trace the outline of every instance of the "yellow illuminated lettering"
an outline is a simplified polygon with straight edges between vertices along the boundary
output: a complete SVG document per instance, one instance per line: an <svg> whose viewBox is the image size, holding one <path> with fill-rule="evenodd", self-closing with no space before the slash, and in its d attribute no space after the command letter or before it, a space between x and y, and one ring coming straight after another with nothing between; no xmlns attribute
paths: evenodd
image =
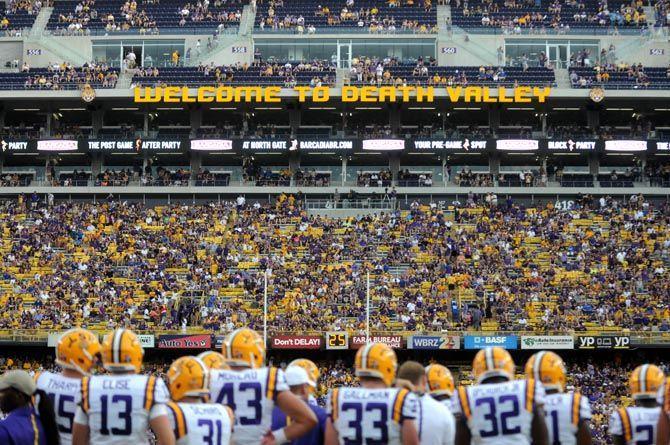
<svg viewBox="0 0 670 445"><path fill-rule="evenodd" d="M360 102L378 102L378 88L371 86L368 86L360 88Z"/></svg>
<svg viewBox="0 0 670 445"><path fill-rule="evenodd" d="M481 87L472 86L470 87L466 87L465 89L464 96L464 100L467 102L471 102L473 97L475 102L481 102L482 98L482 91Z"/></svg>
<svg viewBox="0 0 670 445"><path fill-rule="evenodd" d="M177 87L175 87L169 86L171 87L166 87L164 88L163 97L163 101L167 103L176 103L180 102L180 98L179 97L181 93L181 88Z"/></svg>
<svg viewBox="0 0 670 445"><path fill-rule="evenodd" d="M306 101L306 93L312 89L308 86L298 86L294 87L294 90L298 92L298 99L301 103Z"/></svg>
<svg viewBox="0 0 670 445"><path fill-rule="evenodd" d="M531 102L531 98L527 96L531 95L531 88L526 86L527 87L519 87L515 88L514 99L515 103L527 103Z"/></svg>
<svg viewBox="0 0 670 445"><path fill-rule="evenodd" d="M162 87L153 88L147 87L143 88L137 87L134 90L134 101L138 103L145 103L160 102L162 95Z"/></svg>
<svg viewBox="0 0 670 445"><path fill-rule="evenodd" d="M501 86L498 90L498 102L501 103L511 103L513 102L513 98L509 97L506 96L506 88Z"/></svg>
<svg viewBox="0 0 670 445"><path fill-rule="evenodd" d="M551 89L550 87L545 87L541 88L537 87L533 87L533 95L538 98L539 103L543 103L545 102L547 97L550 95Z"/></svg>
<svg viewBox="0 0 670 445"><path fill-rule="evenodd" d="M182 102L187 103L192 103L196 102L196 98L191 98L190 95L190 91L188 87L185 86L181 88Z"/></svg>
<svg viewBox="0 0 670 445"><path fill-rule="evenodd" d="M385 101L394 102L396 101L396 89L393 87L380 87L378 91L379 97L379 101L382 102L387 102Z"/></svg>
<svg viewBox="0 0 670 445"><path fill-rule="evenodd" d="M497 102L497 98L495 97L491 97L490 94L490 88L488 87L483 87L483 102L488 103L493 103Z"/></svg>
<svg viewBox="0 0 670 445"><path fill-rule="evenodd" d="M210 86L204 86L197 89L197 101L200 102L206 103L207 102L211 102L215 101L213 96L215 92L215 88Z"/></svg>
<svg viewBox="0 0 670 445"><path fill-rule="evenodd" d="M325 87L321 86L323 87L315 87L313 90L313 94L312 94L314 103L315 102L327 102L329 99L329 87Z"/></svg>
<svg viewBox="0 0 670 445"><path fill-rule="evenodd" d="M358 88L351 86L343 86L342 89L342 102L354 102L358 100L359 96L359 92Z"/></svg>
<svg viewBox="0 0 670 445"><path fill-rule="evenodd" d="M216 89L216 102L230 102L232 101L234 96L232 87L225 86L221 86Z"/></svg>
<svg viewBox="0 0 670 445"><path fill-rule="evenodd" d="M423 102L425 97L426 102L433 102L434 100L434 88L432 87L422 88L424 87L417 87L416 90L416 98L417 102Z"/></svg>
<svg viewBox="0 0 670 445"><path fill-rule="evenodd" d="M458 102L461 96L462 91L462 87L458 86L459 87L447 87L446 90L451 102Z"/></svg>
<svg viewBox="0 0 670 445"><path fill-rule="evenodd" d="M262 88L257 86L256 87L250 86L246 86L244 87L239 87L235 88L235 102L240 102L244 100L246 102L251 102L255 96L255 102L262 102Z"/></svg>
<svg viewBox="0 0 670 445"><path fill-rule="evenodd" d="M268 103L277 103L281 101L279 95L281 91L281 87L268 87L264 89L264 101Z"/></svg>
<svg viewBox="0 0 670 445"><path fill-rule="evenodd" d="M405 102L409 102L410 100L410 94L416 90L416 88L412 86L401 86L400 89L402 93L402 101Z"/></svg>

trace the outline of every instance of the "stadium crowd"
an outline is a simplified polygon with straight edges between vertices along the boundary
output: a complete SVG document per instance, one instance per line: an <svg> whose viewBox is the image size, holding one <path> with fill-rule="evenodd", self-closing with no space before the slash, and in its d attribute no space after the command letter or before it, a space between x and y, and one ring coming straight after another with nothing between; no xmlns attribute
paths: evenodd
<svg viewBox="0 0 670 445"><path fill-rule="evenodd" d="M2 204L0 222L4 232L1 284L6 290L0 298L0 329L65 328L79 323L107 329L119 325L141 329L201 327L213 332L228 331L240 324L258 328L262 323L263 270L269 269L270 331L362 330L367 272L371 272L373 330L435 331L479 327L503 331L584 331L596 328L670 331L670 298L666 268L670 253L670 240L667 235L670 206L654 207L640 196L623 203L610 198L577 200L570 212L548 206L528 209L509 200L478 197L471 193L453 212L414 202L409 210L341 220L305 214L300 196L281 196L275 204L247 203L244 198L221 204L148 207L110 199L102 203L53 203L36 194Z"/></svg>

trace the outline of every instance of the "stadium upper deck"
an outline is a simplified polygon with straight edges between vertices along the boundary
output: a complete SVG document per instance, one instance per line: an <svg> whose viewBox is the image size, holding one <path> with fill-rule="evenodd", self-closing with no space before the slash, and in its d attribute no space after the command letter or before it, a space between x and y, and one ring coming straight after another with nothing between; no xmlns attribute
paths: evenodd
<svg viewBox="0 0 670 445"><path fill-rule="evenodd" d="M28 1L9 5L0 54L6 68L0 75L3 186L46 187L39 191L111 187L163 193L161 187L179 187L182 194L227 187L222 193L275 193L276 186L303 187L312 194L334 193L334 187L352 187L361 194L396 186L399 193L453 195L471 187L516 193L530 187L539 195L574 195L584 187L600 193L630 193L634 191L663 195L669 179L666 158L670 136L667 102L670 92L666 2L625 4L615 12L602 2L476 4L356 0L340 3L219 1L211 2L129 2L107 3L58 1L40 8ZM464 23L458 18L480 16L509 18L521 29L509 31L504 23ZM17 27L10 14L30 14L33 28ZM553 27L521 20L525 14L568 25Z"/></svg>

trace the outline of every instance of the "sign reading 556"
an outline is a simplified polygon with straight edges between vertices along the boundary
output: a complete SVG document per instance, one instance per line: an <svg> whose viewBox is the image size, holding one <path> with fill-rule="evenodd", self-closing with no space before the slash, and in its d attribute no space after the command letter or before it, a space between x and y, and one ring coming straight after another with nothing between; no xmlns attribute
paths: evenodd
<svg viewBox="0 0 670 445"><path fill-rule="evenodd" d="M328 332L326 335L326 349L348 349L349 341L349 336L347 332Z"/></svg>

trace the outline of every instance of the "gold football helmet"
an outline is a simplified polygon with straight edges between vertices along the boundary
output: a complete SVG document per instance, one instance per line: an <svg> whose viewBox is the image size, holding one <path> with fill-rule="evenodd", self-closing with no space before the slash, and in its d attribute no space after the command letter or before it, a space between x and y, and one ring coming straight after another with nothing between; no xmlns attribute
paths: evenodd
<svg viewBox="0 0 670 445"><path fill-rule="evenodd" d="M103 367L110 372L115 372L132 371L139 374L141 368L143 359L144 351L136 334L129 330L121 328L115 330L104 337L102 345L102 357Z"/></svg>
<svg viewBox="0 0 670 445"><path fill-rule="evenodd" d="M645 364L637 367L631 374L629 381L629 386L633 399L638 399L655 398L664 381L665 376L662 370L657 366L650 364Z"/></svg>
<svg viewBox="0 0 670 445"><path fill-rule="evenodd" d="M566 384L566 370L564 362L558 355L553 352L547 351L541 351L531 356L527 362L525 368L526 377L534 379L542 383L546 389L553 389L564 392Z"/></svg>
<svg viewBox="0 0 670 445"><path fill-rule="evenodd" d="M223 343L222 352L227 364L234 367L260 368L264 365L266 349L262 338L259 334L252 330L247 328L241 328L234 331L227 336Z"/></svg>
<svg viewBox="0 0 670 445"><path fill-rule="evenodd" d="M510 380L514 380L515 366L514 362L508 351L503 348L497 346L482 349L477 353L473 361L473 374L477 382L480 383L484 380L491 377L504 377Z"/></svg>
<svg viewBox="0 0 670 445"><path fill-rule="evenodd" d="M427 381L430 394L437 396L444 395L451 396L455 390L455 385L453 377L449 369L442 365L438 364L432 364L425 367Z"/></svg>
<svg viewBox="0 0 670 445"><path fill-rule="evenodd" d="M395 380L397 369L397 356L391 347L383 343L369 343L359 349L356 354L355 359L355 375L358 377L369 377L381 379L387 386L391 386Z"/></svg>
<svg viewBox="0 0 670 445"><path fill-rule="evenodd" d="M89 374L99 357L101 352L101 345L96 334L82 328L74 328L62 334L56 346L56 357L55 362L63 368L73 370L85 375Z"/></svg>
<svg viewBox="0 0 670 445"><path fill-rule="evenodd" d="M201 353L196 357L199 359L206 365L208 369L231 369L226 363L226 358L220 353L215 351L206 351Z"/></svg>
<svg viewBox="0 0 670 445"><path fill-rule="evenodd" d="M188 396L197 397L207 397L209 394L209 370L203 361L196 357L186 356L180 358L173 362L168 371L167 375L170 394L173 401L179 401Z"/></svg>

